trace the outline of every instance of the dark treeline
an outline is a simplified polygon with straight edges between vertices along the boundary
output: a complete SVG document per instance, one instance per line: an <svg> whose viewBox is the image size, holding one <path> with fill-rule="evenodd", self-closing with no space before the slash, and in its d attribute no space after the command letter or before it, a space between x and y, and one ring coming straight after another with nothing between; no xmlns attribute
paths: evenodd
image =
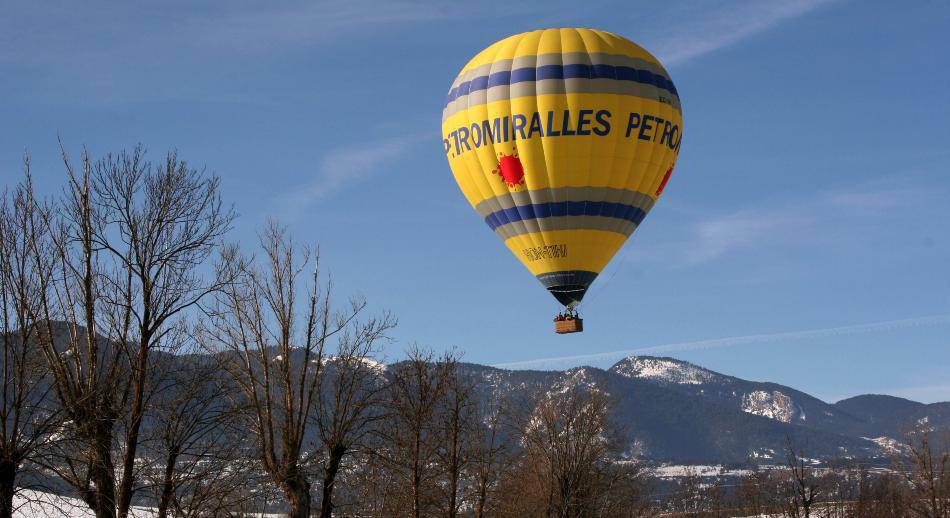
<svg viewBox="0 0 950 518"><path fill-rule="evenodd" d="M789 443L784 465L752 470L734 483L687 474L674 484L659 484L610 419L611 396L583 382L513 394L463 366L458 351L438 355L423 347L411 346L406 360L384 367L378 360L397 321L390 313L371 313L363 298L337 299L331 277L321 271L319 249L299 244L276 222L264 226L254 247L227 242L235 212L221 199L219 178L192 167L172 153L153 163L141 147L97 160L84 154L75 166L63 152L64 182L57 196L39 197L34 190L28 158L21 181L5 189L0 206L0 328L3 350L0 386L0 518L12 516L16 494L26 488L64 491L79 498L98 518L128 517L132 504L152 506L159 516L235 516L276 509L294 516L594 517L655 516L950 516L950 450L945 436L921 427L909 433L887 470L845 461L818 468L797 445Z"/></svg>

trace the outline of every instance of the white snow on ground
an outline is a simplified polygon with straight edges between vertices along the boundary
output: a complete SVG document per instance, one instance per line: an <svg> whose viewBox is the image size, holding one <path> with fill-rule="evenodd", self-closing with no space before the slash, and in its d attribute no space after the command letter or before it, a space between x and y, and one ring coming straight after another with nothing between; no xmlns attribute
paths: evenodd
<svg viewBox="0 0 950 518"><path fill-rule="evenodd" d="M783 393L777 390L770 392L758 390L743 395L741 408L745 412L762 416L785 423L790 423L796 416L800 421L805 419L803 412L793 403L791 398Z"/></svg>
<svg viewBox="0 0 950 518"><path fill-rule="evenodd" d="M659 478L678 478L693 475L701 477L734 476L745 476L749 474L751 470L743 469L727 469L720 465L662 465L651 470L653 475Z"/></svg>
<svg viewBox="0 0 950 518"><path fill-rule="evenodd" d="M57 495L34 490L20 489L14 499L14 518L94 518L94 513L78 498ZM154 508L132 507L130 515L135 518L154 518L157 514ZM277 518L280 514L263 513L252 515L258 518Z"/></svg>
<svg viewBox="0 0 950 518"><path fill-rule="evenodd" d="M756 459L761 459L759 458L768 459L772 459L776 458L776 454L775 450L768 448L752 449L749 454L751 458Z"/></svg>
<svg viewBox="0 0 950 518"><path fill-rule="evenodd" d="M94 518L94 513L78 498L67 497L33 490L20 490L14 498L15 511L14 516L18 518L60 517L67 518ZM153 509L133 507L131 515L136 518L153 518L156 514Z"/></svg>
<svg viewBox="0 0 950 518"><path fill-rule="evenodd" d="M718 465L664 465L653 469L651 473L660 478L670 478L683 477L691 474L705 477L722 475L723 467Z"/></svg>
<svg viewBox="0 0 950 518"><path fill-rule="evenodd" d="M683 362L662 359L631 356L616 366L616 373L631 378L643 378L669 382L669 383L697 385L711 381L717 376L708 370Z"/></svg>

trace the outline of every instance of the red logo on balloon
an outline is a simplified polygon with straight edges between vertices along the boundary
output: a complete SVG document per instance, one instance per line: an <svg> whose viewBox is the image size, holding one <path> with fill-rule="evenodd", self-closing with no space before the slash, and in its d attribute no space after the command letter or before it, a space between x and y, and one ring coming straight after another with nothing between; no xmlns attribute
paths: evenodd
<svg viewBox="0 0 950 518"><path fill-rule="evenodd" d="M509 187L513 187L524 184L524 168L517 154L507 155L502 152L499 155L499 159L497 168L493 169L492 173L500 176Z"/></svg>

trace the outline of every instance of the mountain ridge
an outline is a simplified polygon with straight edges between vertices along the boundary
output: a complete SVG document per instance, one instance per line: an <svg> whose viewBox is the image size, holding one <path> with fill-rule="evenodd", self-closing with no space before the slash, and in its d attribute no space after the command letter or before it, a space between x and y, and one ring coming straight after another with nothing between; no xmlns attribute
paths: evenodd
<svg viewBox="0 0 950 518"><path fill-rule="evenodd" d="M714 371L692 363L665 356L630 356L605 369L583 366L561 371L518 370L468 363L459 363L460 374L474 381L476 398L482 402L500 396L529 408L534 398L579 384L605 391L612 400L612 418L622 432L626 451L660 462L730 465L783 462L783 450L790 441L812 458L827 461L838 458L859 458L887 462L902 434L916 427L931 430L950 430L950 402L927 404L887 395L866 394L828 403L797 389L766 381L752 381ZM190 355L168 355L161 362L167 368L175 368L204 355L201 351ZM389 377L391 365L373 364L380 377ZM61 326L54 326L55 332L66 332Z"/></svg>
<svg viewBox="0 0 950 518"><path fill-rule="evenodd" d="M887 461L890 451L886 447L924 418L935 428L950 428L950 403L927 404L891 397L889 406L878 405L874 395L857 396L835 403L829 403L796 389L768 381L752 381L721 373L672 357L630 356L605 369L587 366L560 371L513 370L470 364L465 367L508 379L508 391L535 383L552 387L579 373L611 394L615 399L614 418L627 432L627 441L641 446L644 455L656 460L689 463L738 464L752 462L783 462L782 452L789 440L808 451L811 457L825 460L846 457Z"/></svg>

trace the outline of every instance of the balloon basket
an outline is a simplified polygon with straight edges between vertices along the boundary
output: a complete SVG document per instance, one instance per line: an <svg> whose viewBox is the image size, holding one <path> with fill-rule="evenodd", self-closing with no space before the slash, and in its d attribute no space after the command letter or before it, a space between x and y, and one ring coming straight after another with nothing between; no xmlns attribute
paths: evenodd
<svg viewBox="0 0 950 518"><path fill-rule="evenodd" d="M559 334L575 333L583 331L583 319L578 317L574 318L569 318L561 320L555 320L554 324L555 332Z"/></svg>

